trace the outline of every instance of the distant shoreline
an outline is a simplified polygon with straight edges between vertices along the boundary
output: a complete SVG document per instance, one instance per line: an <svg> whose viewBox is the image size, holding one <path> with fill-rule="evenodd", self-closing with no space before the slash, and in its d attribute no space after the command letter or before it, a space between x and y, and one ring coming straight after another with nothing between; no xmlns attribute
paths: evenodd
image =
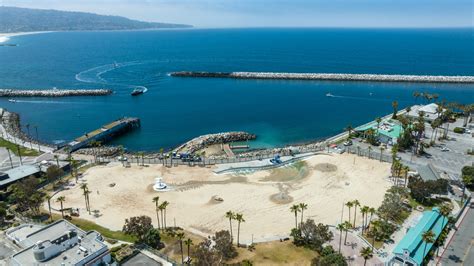
<svg viewBox="0 0 474 266"><path fill-rule="evenodd" d="M6 33L0 33L0 43L6 42L6 41L10 40L11 37L27 35L40 34L54 32L52 31L37 31L35 32L24 32Z"/></svg>

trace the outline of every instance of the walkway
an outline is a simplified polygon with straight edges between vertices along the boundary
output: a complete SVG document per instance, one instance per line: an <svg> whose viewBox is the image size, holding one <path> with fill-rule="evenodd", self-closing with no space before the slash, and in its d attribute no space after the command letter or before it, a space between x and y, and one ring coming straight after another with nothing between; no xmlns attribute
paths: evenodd
<svg viewBox="0 0 474 266"><path fill-rule="evenodd" d="M355 235L355 232L348 232L347 239L347 243L345 246L344 241L345 234L343 231L342 235L342 239L341 252L347 260L349 265L364 265L364 258L360 254L361 249L368 246L365 242L362 241L359 237ZM340 235L339 231L334 228L330 228L334 235L333 239L330 243L333 248L337 251L339 247L339 243ZM367 261L367 265L383 265L383 262L374 254L373 258Z"/></svg>
<svg viewBox="0 0 474 266"><path fill-rule="evenodd" d="M228 158L235 158L235 155L232 150L229 144L225 143L227 144L223 144L223 149L226 154Z"/></svg>

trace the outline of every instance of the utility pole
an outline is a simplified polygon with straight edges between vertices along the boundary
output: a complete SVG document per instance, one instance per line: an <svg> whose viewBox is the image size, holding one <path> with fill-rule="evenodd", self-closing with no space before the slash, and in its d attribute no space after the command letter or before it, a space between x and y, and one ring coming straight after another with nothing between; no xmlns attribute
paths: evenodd
<svg viewBox="0 0 474 266"><path fill-rule="evenodd" d="M20 161L20 165L22 165L22 159L20 147L17 143L17 149Z"/></svg>

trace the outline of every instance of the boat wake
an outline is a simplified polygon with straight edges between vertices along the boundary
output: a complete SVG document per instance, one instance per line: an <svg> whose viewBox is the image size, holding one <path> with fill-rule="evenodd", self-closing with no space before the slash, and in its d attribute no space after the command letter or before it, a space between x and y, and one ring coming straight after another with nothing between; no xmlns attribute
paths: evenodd
<svg viewBox="0 0 474 266"><path fill-rule="evenodd" d="M53 101L45 101L23 100L13 100L9 102L20 103L26 103L43 104L74 104L72 103L76 104L78 102L71 102Z"/></svg>
<svg viewBox="0 0 474 266"><path fill-rule="evenodd" d="M76 80L81 82L88 83L107 85L118 86L133 89L143 89L145 93L148 89L144 86L119 83L111 82L104 78L103 75L107 73L121 68L144 64L135 60L131 62L126 62L109 64L96 67L83 71L75 75Z"/></svg>
<svg viewBox="0 0 474 266"><path fill-rule="evenodd" d="M369 94L369 97L362 97L352 96L334 95L329 93L325 96L332 98L348 99L359 100L363 100L380 101L392 101L389 99L376 98L372 97L372 94Z"/></svg>

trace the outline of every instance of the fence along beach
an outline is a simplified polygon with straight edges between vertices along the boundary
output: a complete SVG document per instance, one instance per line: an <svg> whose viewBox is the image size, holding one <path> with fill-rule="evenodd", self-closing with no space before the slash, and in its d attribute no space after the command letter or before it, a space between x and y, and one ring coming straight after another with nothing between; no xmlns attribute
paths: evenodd
<svg viewBox="0 0 474 266"><path fill-rule="evenodd" d="M318 80L341 81L363 81L386 82L408 82L431 83L474 83L474 76L445 76L423 75L395 75L373 74L355 74L333 73L287 73L265 72L201 72L184 71L180 72L173 72L169 75L176 77L193 77L216 78L252 79L276 79L299 80Z"/></svg>

